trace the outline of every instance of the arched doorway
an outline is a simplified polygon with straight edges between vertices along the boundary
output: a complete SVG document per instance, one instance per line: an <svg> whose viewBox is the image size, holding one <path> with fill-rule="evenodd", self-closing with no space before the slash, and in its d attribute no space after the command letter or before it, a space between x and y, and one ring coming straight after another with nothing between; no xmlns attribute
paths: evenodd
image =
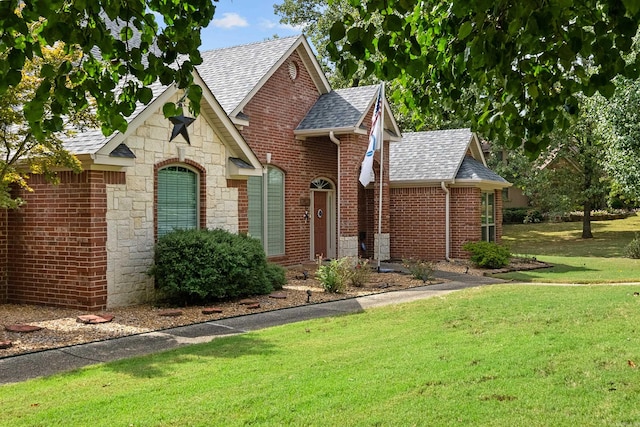
<svg viewBox="0 0 640 427"><path fill-rule="evenodd" d="M336 258L336 214L335 187L330 180L323 178L317 178L310 183L311 194L310 218L311 224L311 259L316 259L320 256L323 258Z"/></svg>

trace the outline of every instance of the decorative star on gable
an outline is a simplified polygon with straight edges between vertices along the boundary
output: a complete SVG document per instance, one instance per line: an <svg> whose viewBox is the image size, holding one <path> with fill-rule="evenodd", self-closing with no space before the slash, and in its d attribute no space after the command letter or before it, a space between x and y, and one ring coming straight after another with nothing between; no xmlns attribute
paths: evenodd
<svg viewBox="0 0 640 427"><path fill-rule="evenodd" d="M189 145L190 141L187 128L190 125L195 121L195 118L190 117L186 117L181 114L181 115L169 117L169 119L174 125L171 136L170 141L172 141L178 134L182 135Z"/></svg>

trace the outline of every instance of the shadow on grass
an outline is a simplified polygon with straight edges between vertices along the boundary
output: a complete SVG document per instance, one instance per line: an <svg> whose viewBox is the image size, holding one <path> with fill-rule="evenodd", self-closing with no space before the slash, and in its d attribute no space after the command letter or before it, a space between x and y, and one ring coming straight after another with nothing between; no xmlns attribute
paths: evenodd
<svg viewBox="0 0 640 427"><path fill-rule="evenodd" d="M586 264L582 266L569 265L565 264L555 263L549 267L533 270L517 271L506 273L500 273L491 275L491 277L507 280L525 282L544 281L545 278L551 281L556 282L562 281L562 274L572 275L576 273L598 272L598 269L589 268Z"/></svg>
<svg viewBox="0 0 640 427"><path fill-rule="evenodd" d="M551 235L543 230L528 230L509 237L505 237L504 241L514 253L522 253L539 255L596 257L609 258L618 258L624 256L624 249L635 237L634 231L594 231L592 239L581 239L581 231L576 231L569 234Z"/></svg>
<svg viewBox="0 0 640 427"><path fill-rule="evenodd" d="M253 331L275 326L319 318L351 315L360 313L364 310L355 298L288 308L225 319L166 330L158 335L139 335L140 342L135 342L134 337L126 338L130 347L145 348L139 352L142 356L112 362L104 365L104 369L140 378L149 378L171 376L185 368L181 365L190 364L195 370L201 364L211 365L216 363L216 359L232 359L250 356L271 356L277 354L280 350L274 342L263 339L252 333L238 333L242 331ZM211 342L193 343L201 337ZM153 345L158 346L157 353L153 350ZM172 347L178 347L167 351L163 350Z"/></svg>
<svg viewBox="0 0 640 427"><path fill-rule="evenodd" d="M212 365L216 359L227 358L237 358L256 355L265 356L274 354L275 346L271 343L251 334L242 334L217 338L207 343L190 345L158 353L116 361L105 364L103 369L138 378L152 378L172 376L185 369L184 365L189 364L196 370L200 364Z"/></svg>

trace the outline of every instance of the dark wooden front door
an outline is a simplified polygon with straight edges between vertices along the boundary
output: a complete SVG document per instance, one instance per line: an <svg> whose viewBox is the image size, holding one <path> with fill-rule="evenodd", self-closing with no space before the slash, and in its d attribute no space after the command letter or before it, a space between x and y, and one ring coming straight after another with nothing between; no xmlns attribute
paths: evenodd
<svg viewBox="0 0 640 427"><path fill-rule="evenodd" d="M321 191L314 191L314 210L313 214L314 226L314 253L316 257L321 256L326 259L327 255L327 192Z"/></svg>

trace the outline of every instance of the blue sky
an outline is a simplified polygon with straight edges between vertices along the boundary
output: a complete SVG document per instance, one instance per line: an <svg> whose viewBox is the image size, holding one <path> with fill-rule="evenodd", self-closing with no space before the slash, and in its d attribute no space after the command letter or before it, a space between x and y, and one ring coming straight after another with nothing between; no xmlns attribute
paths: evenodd
<svg viewBox="0 0 640 427"><path fill-rule="evenodd" d="M215 3L216 9L214 18L207 28L202 31L202 51L262 41L275 35L282 37L300 34L301 30L280 24L278 16L273 13L273 3L282 3L277 0L221 0Z"/></svg>

